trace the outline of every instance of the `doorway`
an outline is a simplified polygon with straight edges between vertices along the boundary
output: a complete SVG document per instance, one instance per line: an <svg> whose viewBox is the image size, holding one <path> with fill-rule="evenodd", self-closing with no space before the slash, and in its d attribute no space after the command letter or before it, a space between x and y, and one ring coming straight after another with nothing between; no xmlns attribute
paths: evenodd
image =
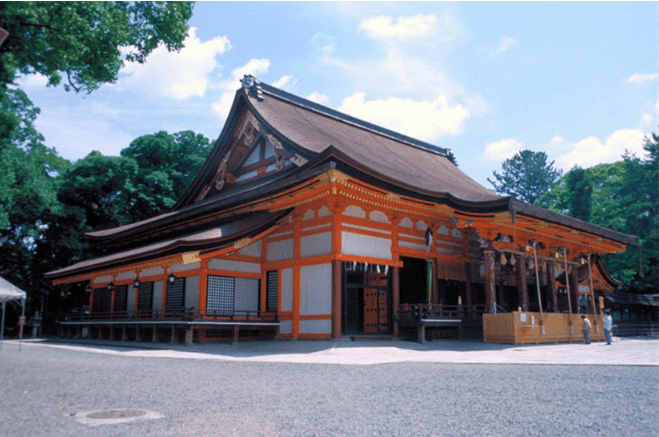
<svg viewBox="0 0 659 437"><path fill-rule="evenodd" d="M428 290L427 277L427 261L423 259L406 257L401 257L404 266L400 269L400 304L425 304L427 299Z"/></svg>
<svg viewBox="0 0 659 437"><path fill-rule="evenodd" d="M391 272L384 268L355 264L344 261L343 266L342 330L344 335L357 334L389 334L391 330L391 291L390 282Z"/></svg>

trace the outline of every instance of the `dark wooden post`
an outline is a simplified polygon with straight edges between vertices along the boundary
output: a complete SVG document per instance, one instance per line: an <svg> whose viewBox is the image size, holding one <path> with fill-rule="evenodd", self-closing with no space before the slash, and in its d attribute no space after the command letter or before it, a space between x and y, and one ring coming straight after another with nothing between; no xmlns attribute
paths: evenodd
<svg viewBox="0 0 659 437"><path fill-rule="evenodd" d="M496 311L493 308L495 300L496 290L495 291L496 283L495 266L494 251L490 250L484 251L485 277L485 313L492 313Z"/></svg>
<svg viewBox="0 0 659 437"><path fill-rule="evenodd" d="M553 262L549 261L547 264L547 280L552 300L552 304L553 312L558 312L558 300L557 289L555 281L555 270Z"/></svg>
<svg viewBox="0 0 659 437"><path fill-rule="evenodd" d="M471 278L472 277L471 272L471 265L468 261L465 265L465 281L466 299L465 303L467 307L467 311L470 311L472 303L472 298L471 300L472 295Z"/></svg>
<svg viewBox="0 0 659 437"><path fill-rule="evenodd" d="M399 333L398 317L399 313L398 314L400 303L400 294L399 271L399 267L395 266L392 270L392 281L391 285L392 291L392 303L393 333L394 337L398 337Z"/></svg>
<svg viewBox="0 0 659 437"><path fill-rule="evenodd" d="M521 305L522 311L528 311L528 306L529 300L527 283L526 276L526 259L523 255L518 262L518 287L519 301Z"/></svg>
<svg viewBox="0 0 659 437"><path fill-rule="evenodd" d="M571 273L569 274L570 288L571 291L570 296L572 308L572 312L578 313L579 307L578 298L579 294L578 270L577 266L572 266Z"/></svg>
<svg viewBox="0 0 659 437"><path fill-rule="evenodd" d="M432 282L431 286L432 296L431 303L435 304L439 303L438 290L438 274L437 276L438 269L437 267L438 263L437 259L433 258L431 262L431 272L432 270L431 278Z"/></svg>
<svg viewBox="0 0 659 437"><path fill-rule="evenodd" d="M341 327L342 318L342 262L338 260L333 260L332 263L332 338L338 338L342 336L342 325Z"/></svg>

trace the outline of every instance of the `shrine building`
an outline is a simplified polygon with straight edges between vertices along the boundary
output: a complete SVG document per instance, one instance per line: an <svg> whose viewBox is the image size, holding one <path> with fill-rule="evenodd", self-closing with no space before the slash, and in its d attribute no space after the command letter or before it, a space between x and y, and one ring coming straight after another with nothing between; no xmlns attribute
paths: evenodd
<svg viewBox="0 0 659 437"><path fill-rule="evenodd" d="M594 338L601 334L601 296L613 288L600 256L638 245L638 237L626 235L497 194L474 181L455 165L449 150L411 138L327 108L246 76L237 92L223 130L198 175L170 212L136 223L86 234L91 244L104 249L104 254L46 274L55 285L70 284L88 289L87 303L60 323L61 335L110 339L196 342L253 338L312 339L379 336L423 339L471 335L489 341L514 343L579 340L578 312L587 312L594 325Z"/></svg>

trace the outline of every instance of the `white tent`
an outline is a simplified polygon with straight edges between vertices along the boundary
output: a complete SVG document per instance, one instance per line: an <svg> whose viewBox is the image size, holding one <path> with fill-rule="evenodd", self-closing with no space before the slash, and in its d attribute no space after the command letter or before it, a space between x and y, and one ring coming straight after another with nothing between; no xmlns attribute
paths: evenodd
<svg viewBox="0 0 659 437"><path fill-rule="evenodd" d="M0 301L2 308L2 315L0 327L0 349L2 348L2 344L4 333L5 316L6 302L13 300L21 300L22 312L21 321L24 321L25 317L25 309L26 293L0 276ZM20 325L19 344L19 351L22 340L23 325Z"/></svg>

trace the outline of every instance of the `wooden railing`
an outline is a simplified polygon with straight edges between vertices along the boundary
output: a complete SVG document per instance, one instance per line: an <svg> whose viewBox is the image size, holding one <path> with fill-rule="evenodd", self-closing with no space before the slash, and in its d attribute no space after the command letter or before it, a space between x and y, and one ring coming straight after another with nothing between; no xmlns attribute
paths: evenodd
<svg viewBox="0 0 659 437"><path fill-rule="evenodd" d="M220 311L208 312L203 310L197 311L193 308L179 308L181 309L163 310L145 310L134 312L121 311L109 312L73 313L65 315L64 321L78 322L83 321L95 322L130 321L198 321L204 320L221 321L273 322L278 322L277 312L251 311L243 311L239 310L229 311Z"/></svg>
<svg viewBox="0 0 659 437"><path fill-rule="evenodd" d="M399 313L398 318L401 320L418 320L434 318L454 318L461 319L465 317L481 317L485 310L485 305L472 305L470 306L462 305L426 304L401 304L399 308Z"/></svg>

